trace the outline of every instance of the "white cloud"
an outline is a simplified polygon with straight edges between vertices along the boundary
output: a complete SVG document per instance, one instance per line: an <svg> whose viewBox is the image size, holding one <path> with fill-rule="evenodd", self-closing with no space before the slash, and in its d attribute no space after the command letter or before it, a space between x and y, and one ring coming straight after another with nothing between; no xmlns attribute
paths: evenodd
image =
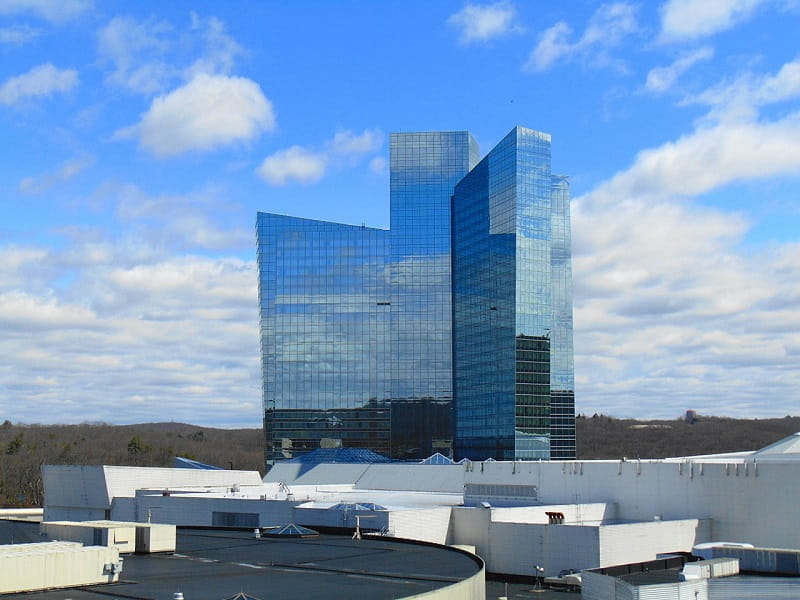
<svg viewBox="0 0 800 600"><path fill-rule="evenodd" d="M163 91L180 79L188 81L201 74L210 75L229 75L232 71L237 57L245 52L243 48L228 35L224 22L214 17L204 18L192 12L188 32L179 32L169 22L153 18L140 20L130 17L115 17L98 31L98 50L103 64L110 64L112 68L108 76L109 83L122 87L132 92L148 95ZM196 57L188 63L186 57Z"/></svg>
<svg viewBox="0 0 800 600"><path fill-rule="evenodd" d="M256 171L261 178L273 185L284 185L292 181L303 183L314 183L324 176L327 165L327 156L323 154L314 152L296 145L289 148L275 153L265 158Z"/></svg>
<svg viewBox="0 0 800 600"><path fill-rule="evenodd" d="M39 296L17 291L11 291L0 295L0 323L5 331L21 330L25 331L45 329L56 326L62 329L87 329L93 327L94 314L87 307L59 303L53 296Z"/></svg>
<svg viewBox="0 0 800 600"><path fill-rule="evenodd" d="M138 21L131 17L115 17L98 32L98 48L101 60L112 63L113 69L108 78L110 83L121 86L138 93L150 94L163 89L175 74L175 69L168 64L164 57L171 44L167 37L173 29L167 22L153 19Z"/></svg>
<svg viewBox="0 0 800 600"><path fill-rule="evenodd" d="M258 426L260 406L255 264L231 258L209 258L185 255L125 268L106 263L75 272L75 283L65 289L0 291L0 319L4 333L0 345L0 353L7 359L0 373L0 406L5 414L15 414L15 420L34 422L80 422L88 418L113 422L139 422L152 420L159 415L181 421L221 425Z"/></svg>
<svg viewBox="0 0 800 600"><path fill-rule="evenodd" d="M382 156L375 156L370 162L370 170L374 173L379 175L383 175L388 174L388 161Z"/></svg>
<svg viewBox="0 0 800 600"><path fill-rule="evenodd" d="M258 426L261 418L256 263L218 252L249 253L253 240L252 228L239 229L243 209L231 203L226 190L203 189L180 196L149 196L135 186L108 184L96 194L117 209L108 211L113 221L103 228L61 228L59 248L0 244L0 357L0 411L22 422L82 422L88 418L113 422L139 422L162 418L220 426Z"/></svg>
<svg viewBox="0 0 800 600"><path fill-rule="evenodd" d="M65 162L55 171L35 177L27 177L20 181L19 188L21 192L37 194L46 191L55 185L68 181L90 166L94 163L94 157L80 157L82 158L72 159Z"/></svg>
<svg viewBox="0 0 800 600"><path fill-rule="evenodd" d="M138 237L146 239L151 246L157 248L170 248L180 251L199 249L210 250L235 250L250 247L252 232L236 227L224 227L224 218L232 207L223 190L208 188L184 195L171 195L149 196L136 186L108 184L102 192L104 196L114 198L117 204L116 213L120 220L136 227Z"/></svg>
<svg viewBox="0 0 800 600"><path fill-rule="evenodd" d="M322 150L315 150L296 145L268 156L255 171L259 176L272 185L284 185L293 181L300 183L314 183L323 177L330 165L355 165L367 154L379 149L383 142L383 133L378 129L366 129L360 135L348 130L341 130L336 132L333 138L324 143Z"/></svg>
<svg viewBox="0 0 800 600"><path fill-rule="evenodd" d="M575 294L575 334L577 390L580 412L603 412L622 416L672 418L687 408L697 408L701 413L737 416L780 416L800 400L798 358L790 355L800 336L800 298L796 292L800 280L800 244L787 244L773 250L744 252L738 247L750 224L742 217L699 207L669 197L659 202L631 195L622 202L612 205L591 193L577 200L573 211Z"/></svg>
<svg viewBox="0 0 800 600"><path fill-rule="evenodd" d="M732 182L787 173L800 172L800 113L796 113L778 121L769 123L722 123L713 127L700 129L673 142L640 152L631 168L614 176L610 181L595 190L595 196L611 200L635 195L640 197L679 196L692 196L701 194Z"/></svg>
<svg viewBox="0 0 800 600"><path fill-rule="evenodd" d="M48 63L38 66L23 74L7 79L0 87L0 103L11 105L27 98L46 97L56 93L64 93L69 91L78 84L78 74L74 69L59 69Z"/></svg>
<svg viewBox="0 0 800 600"><path fill-rule="evenodd" d="M0 44L6 44L21 45L32 41L41 35L41 31L26 25L15 25L12 26L0 28Z"/></svg>
<svg viewBox="0 0 800 600"><path fill-rule="evenodd" d="M191 18L193 31L200 35L203 47L201 55L186 71L190 77L198 73L215 74L228 74L232 71L236 58L244 52L243 48L232 38L227 34L225 24L216 17L202 18L193 12Z"/></svg>
<svg viewBox="0 0 800 600"><path fill-rule="evenodd" d="M569 41L573 31L569 24L561 21L541 33L537 45L532 51L523 69L530 72L545 71L560 60L570 60L576 57L584 58L593 66L619 65L608 56L608 50L617 45L627 36L637 31L636 7L623 1L614 3L601 5L593 15L580 38L573 43Z"/></svg>
<svg viewBox="0 0 800 600"><path fill-rule="evenodd" d="M358 135L349 130L338 130L328 144L329 152L336 155L348 156L351 155L359 155L371 152L381 147L383 139L383 135L381 131L377 129L367 129Z"/></svg>
<svg viewBox="0 0 800 600"><path fill-rule="evenodd" d="M41 18L54 23L62 23L73 19L90 10L94 4L91 0L3 0L0 4L0 14L33 13Z"/></svg>
<svg viewBox="0 0 800 600"><path fill-rule="evenodd" d="M758 108L767 105L800 98L800 58L793 61L784 64L776 74L755 75L750 73L740 76L733 81L715 86L685 100L685 104L698 104L713 107L706 119L711 121L752 120L757 116Z"/></svg>
<svg viewBox="0 0 800 600"><path fill-rule="evenodd" d="M758 120L758 108L768 104L800 96L800 60L784 64L776 75L749 76L741 78L730 85L712 88L692 99L695 103L711 105L713 110L702 120L695 131L676 140L639 153L631 167L595 189L593 196L611 200L628 197L696 196L732 182L789 173L800 173L800 111L791 113L775 121Z"/></svg>
<svg viewBox="0 0 800 600"><path fill-rule="evenodd" d="M731 28L748 19L759 6L767 3L771 0L669 0L661 7L661 38L665 41L671 41L691 39L708 36Z"/></svg>
<svg viewBox="0 0 800 600"><path fill-rule="evenodd" d="M539 41L537 45L532 52L526 65L524 70L533 71L542 71L548 69L560 58L574 52L574 47L568 40L572 33L572 28L565 22L557 23L540 34Z"/></svg>
<svg viewBox="0 0 800 600"><path fill-rule="evenodd" d="M252 140L264 131L272 131L275 126L275 118L271 102L264 95L257 83L245 78L199 74L185 85L165 95L155 98L148 110L137 125L120 130L115 134L117 138L136 137L141 147L157 157L170 157L193 151L208 151L235 143Z"/></svg>
<svg viewBox="0 0 800 600"><path fill-rule="evenodd" d="M683 73L699 62L709 60L714 56L714 50L710 47L703 47L684 55L669 65L664 67L657 67L652 69L648 72L645 85L645 89L652 93L660 94L670 89Z"/></svg>
<svg viewBox="0 0 800 600"><path fill-rule="evenodd" d="M507 1L484 5L468 4L461 10L448 18L448 24L460 29L460 42L466 44L477 42L483 42L506 35L522 31L521 27L515 23L517 16L515 7Z"/></svg>
<svg viewBox="0 0 800 600"><path fill-rule="evenodd" d="M742 240L752 226L749 217L699 205L693 199L737 182L763 181L775 176L800 176L800 111L771 120L763 119L756 110L766 102L795 96L793 63L788 63L775 75L739 79L726 95L708 94L719 101L749 106L749 111L717 111L717 104L695 130L676 140L640 152L631 166L573 202L576 370L581 411L644 417L639 406L645 406L649 416L672 417L691 407L707 414L778 416L800 401L800 358L796 351L800 337L800 243L775 244L763 250L742 249Z"/></svg>

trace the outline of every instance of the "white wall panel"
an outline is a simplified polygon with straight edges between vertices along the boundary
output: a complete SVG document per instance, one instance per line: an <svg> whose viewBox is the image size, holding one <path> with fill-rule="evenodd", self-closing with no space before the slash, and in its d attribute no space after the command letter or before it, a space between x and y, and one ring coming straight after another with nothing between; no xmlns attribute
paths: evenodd
<svg viewBox="0 0 800 600"><path fill-rule="evenodd" d="M760 546L791 548L798 546L795 532L800 526L800 504L795 499L800 496L800 469L796 461L774 462L759 462L757 467L722 463L691 463L635 460L631 461L553 462L506 463L500 462L476 464L465 473L466 482L538 486L540 502L552 504L608 502L617 505L617 518L632 521L652 521L656 515L665 520L692 518L713 518L712 539L747 542Z"/></svg>
<svg viewBox="0 0 800 600"><path fill-rule="evenodd" d="M535 565L544 568L543 576L557 576L561 570L571 568L577 570L597 567L598 553L597 527L590 527L559 525L538 525L514 523L496 523L492 522L489 531L489 552L484 558L489 572L532 576L536 574Z"/></svg>
<svg viewBox="0 0 800 600"><path fill-rule="evenodd" d="M440 508L394 511L389 512L389 531L395 537L418 540L442 544L446 544L448 540L448 533L450 524L451 508L447 507Z"/></svg>
<svg viewBox="0 0 800 600"><path fill-rule="evenodd" d="M492 520L496 522L510 522L548 524L547 512L560 512L564 515L566 524L598 524L603 521L615 519L616 512L614 504L595 503L593 504L565 504L522 507L500 508L492 508Z"/></svg>
<svg viewBox="0 0 800 600"><path fill-rule="evenodd" d="M693 545L707 540L710 529L708 521L691 519L676 521L657 521L609 525L599 527L600 553L600 567L654 560L657 554L682 551L691 551Z"/></svg>
<svg viewBox="0 0 800 600"><path fill-rule="evenodd" d="M372 464L356 482L356 489L393 490L438 492L451 493L464 493L464 465L431 465L409 464Z"/></svg>
<svg viewBox="0 0 800 600"><path fill-rule="evenodd" d="M470 507L453 507L451 516L450 535L447 543L470 545L476 547L476 553L485 560L489 550L489 525L491 521L491 510L487 509Z"/></svg>

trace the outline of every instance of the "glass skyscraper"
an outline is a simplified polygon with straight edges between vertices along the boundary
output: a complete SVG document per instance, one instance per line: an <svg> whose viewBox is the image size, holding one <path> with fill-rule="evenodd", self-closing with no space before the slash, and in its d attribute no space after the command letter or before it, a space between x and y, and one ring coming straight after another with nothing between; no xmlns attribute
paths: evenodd
<svg viewBox="0 0 800 600"><path fill-rule="evenodd" d="M468 132L401 133L390 136L390 231L259 213L257 227L264 405L268 463L321 447L364 447L401 459L422 458L436 451L459 458L573 458L575 453L569 194L567 178L550 174L550 135L517 127L478 164L478 146Z"/></svg>
<svg viewBox="0 0 800 600"><path fill-rule="evenodd" d="M478 146L468 132L392 133L390 141L390 236L392 308L391 313L391 395L393 419L392 456L400 458L426 457L436 451L450 455L453 447L453 419L451 265L451 223L450 204L454 186L467 174L478 160Z"/></svg>

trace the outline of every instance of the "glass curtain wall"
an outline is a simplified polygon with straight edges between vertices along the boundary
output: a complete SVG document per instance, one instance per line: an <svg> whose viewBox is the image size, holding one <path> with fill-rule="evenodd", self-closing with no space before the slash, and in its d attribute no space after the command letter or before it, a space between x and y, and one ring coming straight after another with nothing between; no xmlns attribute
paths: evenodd
<svg viewBox="0 0 800 600"><path fill-rule="evenodd" d="M566 175L552 175L552 245L551 260L553 291L552 362L551 383L551 459L576 459L576 449L574 383L573 333L570 207L569 179Z"/></svg>
<svg viewBox="0 0 800 600"><path fill-rule="evenodd" d="M263 213L259 213L257 219L257 247L258 251L263 383L267 464L321 447L365 447L384 454L389 454L390 427L389 416L389 342L388 231Z"/></svg>
<svg viewBox="0 0 800 600"><path fill-rule="evenodd" d="M550 135L517 126L456 187L452 202L453 256L453 334L456 456L477 459L548 459L550 452L550 381L552 316Z"/></svg>
<svg viewBox="0 0 800 600"><path fill-rule="evenodd" d="M390 136L390 231L263 213L258 213L257 228L265 432L268 464L321 447L365 447L398 459L423 458L436 452L455 457L510 459L574 458L575 442L569 189L568 178L550 174L550 135L517 126L479 163L477 145L468 132L401 133Z"/></svg>
<svg viewBox="0 0 800 600"><path fill-rule="evenodd" d="M390 147L391 336L392 456L396 458L424 458L437 451L448 456L452 454L452 387L450 223L450 199L455 184L466 175L478 158L477 144L468 132L424 132L391 134Z"/></svg>

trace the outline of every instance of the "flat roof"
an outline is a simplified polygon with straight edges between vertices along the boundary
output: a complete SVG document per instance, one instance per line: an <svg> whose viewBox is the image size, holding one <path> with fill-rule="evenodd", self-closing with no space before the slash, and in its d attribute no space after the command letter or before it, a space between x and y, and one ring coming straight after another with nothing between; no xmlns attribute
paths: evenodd
<svg viewBox="0 0 800 600"><path fill-rule="evenodd" d="M73 600L107 600L109 595L130 598L171 598L174 592L182 592L186 600L225 599L241 592L256 598L297 597L312 600L330 598L333 589L337 598L376 599L406 597L447 586L472 576L480 570L480 560L465 552L430 544L404 542L388 538L353 540L345 536L324 535L308 539L254 539L252 532L204 529L188 529L178 528L176 554L126 555L119 583L71 588L68 595ZM53 590L15 595L15 597L46 600L62 600L65 592ZM38 538L38 525L33 523L34 533ZM22 524L15 522L17 535Z"/></svg>

